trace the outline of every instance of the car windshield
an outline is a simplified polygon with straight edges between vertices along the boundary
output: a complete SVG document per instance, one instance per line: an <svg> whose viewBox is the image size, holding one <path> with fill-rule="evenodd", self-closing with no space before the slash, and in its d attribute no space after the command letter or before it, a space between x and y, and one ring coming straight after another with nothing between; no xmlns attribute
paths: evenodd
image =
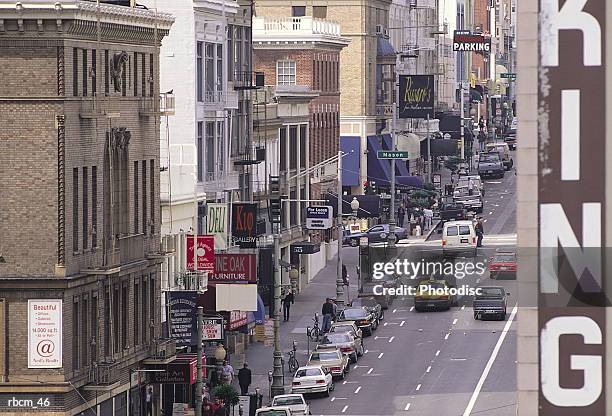
<svg viewBox="0 0 612 416"><path fill-rule="evenodd" d="M329 344L346 343L351 341L351 337L350 336L346 334L342 334L338 333L339 334L327 334L323 339L321 343L324 344Z"/></svg>
<svg viewBox="0 0 612 416"><path fill-rule="evenodd" d="M264 410L257 413L258 416L287 416L287 413L283 410L275 410L271 409L273 410Z"/></svg>
<svg viewBox="0 0 612 416"><path fill-rule="evenodd" d="M447 228L447 236L457 236L458 234L458 230L456 226L450 226L448 227Z"/></svg>
<svg viewBox="0 0 612 416"><path fill-rule="evenodd" d="M289 397L275 397L273 401L273 406L283 406L298 405L302 405L304 404L303 399L302 397L296 396L291 396Z"/></svg>
<svg viewBox="0 0 612 416"><path fill-rule="evenodd" d="M371 307L375 307L377 306L377 302L375 300L371 299L357 299L359 300L354 300L352 303L353 306L360 306Z"/></svg>
<svg viewBox="0 0 612 416"><path fill-rule="evenodd" d="M298 369L295 375L296 378L314 376L318 376L322 375L321 370L318 368L308 368L306 369Z"/></svg>
<svg viewBox="0 0 612 416"><path fill-rule="evenodd" d="M515 260L515 258L513 254L497 254L499 255L495 255L493 259L493 262L514 262Z"/></svg>
<svg viewBox="0 0 612 416"><path fill-rule="evenodd" d="M364 317L366 316L366 312L362 309L347 309L342 312L342 316L346 318L352 319Z"/></svg>
<svg viewBox="0 0 612 416"><path fill-rule="evenodd" d="M480 288L480 296L483 297L499 297L503 296L504 293L502 288Z"/></svg>
<svg viewBox="0 0 612 416"><path fill-rule="evenodd" d="M492 163L499 162L500 160L499 154L495 153L491 153L487 154L481 154L479 161L482 162L488 163Z"/></svg>
<svg viewBox="0 0 612 416"><path fill-rule="evenodd" d="M331 331L334 332L342 333L343 332L351 332L355 329L350 325L334 325L331 327Z"/></svg>
<svg viewBox="0 0 612 416"><path fill-rule="evenodd" d="M328 352L316 352L312 354L311 355L310 360L313 361L323 361L336 360L340 358L337 351L332 351Z"/></svg>

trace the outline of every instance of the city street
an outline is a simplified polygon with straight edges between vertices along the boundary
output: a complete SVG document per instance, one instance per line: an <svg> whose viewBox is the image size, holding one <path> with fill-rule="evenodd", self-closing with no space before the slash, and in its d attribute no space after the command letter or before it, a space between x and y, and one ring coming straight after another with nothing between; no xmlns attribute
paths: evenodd
<svg viewBox="0 0 612 416"><path fill-rule="evenodd" d="M386 312L384 322L372 336L364 339L366 354L354 365L345 381L337 381L335 390L329 398L315 397L310 398L312 414L331 415L399 415L403 414L430 415L514 415L516 410L516 308L516 280L491 280L487 272L483 277L467 276L459 283L472 286L487 285L500 285L510 292L506 321L474 321L470 298L460 298L458 306L447 311L415 312L411 297L398 297ZM484 248L479 249L478 259L491 257L497 249L514 249L516 220L515 186L516 178L512 170L505 174L504 179L485 181L485 202L483 215L485 222ZM306 359L306 327L312 324L311 318L315 311L319 312L324 297L335 293L335 263L333 260L298 297L292 311L293 321L282 325L281 343L285 356L293 339L298 340L298 360L302 365ZM267 388L267 370L271 368L272 358L271 349L256 345L248 350L249 363L258 375L258 385L264 393ZM415 249L430 250L440 246L440 237L435 230L427 242L417 239L400 242L400 246ZM343 252L345 263L352 277L358 260L358 249L346 247ZM291 377L286 371L285 386L290 387Z"/></svg>

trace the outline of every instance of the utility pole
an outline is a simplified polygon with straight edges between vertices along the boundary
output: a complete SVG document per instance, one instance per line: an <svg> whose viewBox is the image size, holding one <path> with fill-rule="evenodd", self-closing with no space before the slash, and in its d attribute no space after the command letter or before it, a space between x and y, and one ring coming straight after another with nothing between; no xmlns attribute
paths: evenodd
<svg viewBox="0 0 612 416"><path fill-rule="evenodd" d="M277 395L284 394L282 363L282 353L280 349L280 320L281 306L280 302L281 292L281 268L280 258L281 254L280 245L280 232L282 213L282 197L280 194L280 180L279 176L271 176L269 178L269 187L270 191L269 198L269 210L270 219L273 229L274 257L274 303L273 301L274 337L273 368L272 374L271 393L271 398Z"/></svg>
<svg viewBox="0 0 612 416"><path fill-rule="evenodd" d="M464 116L465 118L464 109L465 104L464 99L464 83L465 82L461 81L460 89L461 107L460 111L461 125L461 136L460 140L461 150L461 160L465 160L465 141ZM464 55L464 52L459 52L463 55Z"/></svg>
<svg viewBox="0 0 612 416"><path fill-rule="evenodd" d="M196 345L197 357L196 369L197 373L196 377L195 396L195 416L202 416L203 391L202 368L202 333L203 311L203 307L199 306L197 310L197 334L196 338L197 346Z"/></svg>
<svg viewBox="0 0 612 416"><path fill-rule="evenodd" d="M390 216L389 227L388 244L391 248L395 246L395 222L396 224L395 215L395 178L396 160L391 158L391 178L390 191L391 195L390 206ZM392 111L392 151L396 151L396 129L397 107L397 103L394 101Z"/></svg>
<svg viewBox="0 0 612 416"><path fill-rule="evenodd" d="M342 277L342 256L343 234L343 224L342 219L343 215L342 180L342 157L343 155L341 150L338 151L338 160L337 164L338 168L337 174L338 178L337 193L338 191L337 201L338 243L337 268L336 291L336 302L339 306L343 306L344 302L343 297L343 285L344 283Z"/></svg>
<svg viewBox="0 0 612 416"><path fill-rule="evenodd" d="M430 116L431 115L427 114L427 120L426 118L427 124L426 128L427 140L428 162L428 176L427 181L429 184L432 180L433 158L431 154L430 127L429 123L430 121Z"/></svg>

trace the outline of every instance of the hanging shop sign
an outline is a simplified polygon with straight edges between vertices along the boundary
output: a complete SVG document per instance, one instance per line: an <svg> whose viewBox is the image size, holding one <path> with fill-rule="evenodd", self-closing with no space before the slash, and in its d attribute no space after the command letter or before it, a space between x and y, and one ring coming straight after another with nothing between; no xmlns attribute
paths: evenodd
<svg viewBox="0 0 612 416"><path fill-rule="evenodd" d="M38 300L30 299L28 303L28 368L62 368L62 343L63 329L62 325L63 319L62 309L63 301L60 299L42 299Z"/></svg>
<svg viewBox="0 0 612 416"><path fill-rule="evenodd" d="M458 52L491 52L491 38L478 33L473 33L469 31L461 30L455 30L453 40L453 51Z"/></svg>
<svg viewBox="0 0 612 416"><path fill-rule="evenodd" d="M196 256L197 254L197 269L200 271L213 272L215 265L214 261L215 259L215 238L210 235L197 235L198 242ZM194 270L194 235L187 235L187 269Z"/></svg>
<svg viewBox="0 0 612 416"><path fill-rule="evenodd" d="M399 75L399 101L398 118L434 118L434 75Z"/></svg>
<svg viewBox="0 0 612 416"><path fill-rule="evenodd" d="M226 283L233 282L241 282L256 283L257 279L256 266L256 255L252 254L217 254L215 257L215 268L213 272L209 274L209 278L208 281L217 283L220 282Z"/></svg>
<svg viewBox="0 0 612 416"><path fill-rule="evenodd" d="M196 344L196 338L197 324L196 320L197 304L197 291L166 291L168 299L170 333L170 337L175 340L177 346L188 346Z"/></svg>
<svg viewBox="0 0 612 416"><path fill-rule="evenodd" d="M228 223L229 215L227 203L207 203L206 230L206 234L213 235L214 237L214 247L219 250L226 250L227 246L228 230L229 232Z"/></svg>
<svg viewBox="0 0 612 416"><path fill-rule="evenodd" d="M232 241L241 248L257 248L257 209L258 205L253 203L234 203L232 206Z"/></svg>

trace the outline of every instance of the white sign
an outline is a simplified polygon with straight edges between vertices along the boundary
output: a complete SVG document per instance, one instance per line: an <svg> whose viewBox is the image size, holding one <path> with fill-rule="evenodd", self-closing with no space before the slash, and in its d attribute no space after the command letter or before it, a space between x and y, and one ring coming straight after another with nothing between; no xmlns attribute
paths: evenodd
<svg viewBox="0 0 612 416"><path fill-rule="evenodd" d="M44 299L42 300L28 300L28 368L62 368L62 299Z"/></svg>
<svg viewBox="0 0 612 416"><path fill-rule="evenodd" d="M215 249L226 250L227 248L229 212L228 209L228 204L224 203L208 203L207 206L206 229L206 234L213 235L214 237L214 245Z"/></svg>
<svg viewBox="0 0 612 416"><path fill-rule="evenodd" d="M264 323L264 345L267 346L273 346L274 342L274 320L267 317Z"/></svg>
<svg viewBox="0 0 612 416"><path fill-rule="evenodd" d="M327 229L332 227L333 222L332 218L333 212L333 206L310 206L306 208L306 225L307 229Z"/></svg>
<svg viewBox="0 0 612 416"><path fill-rule="evenodd" d="M239 403L237 411L235 413L238 415L249 415L250 413L250 401L251 397L249 396L239 396ZM240 407L242 408L242 412L240 412Z"/></svg>
<svg viewBox="0 0 612 416"><path fill-rule="evenodd" d="M209 341L222 340L224 339L223 330L223 317L203 317L202 333L202 337L203 341Z"/></svg>

